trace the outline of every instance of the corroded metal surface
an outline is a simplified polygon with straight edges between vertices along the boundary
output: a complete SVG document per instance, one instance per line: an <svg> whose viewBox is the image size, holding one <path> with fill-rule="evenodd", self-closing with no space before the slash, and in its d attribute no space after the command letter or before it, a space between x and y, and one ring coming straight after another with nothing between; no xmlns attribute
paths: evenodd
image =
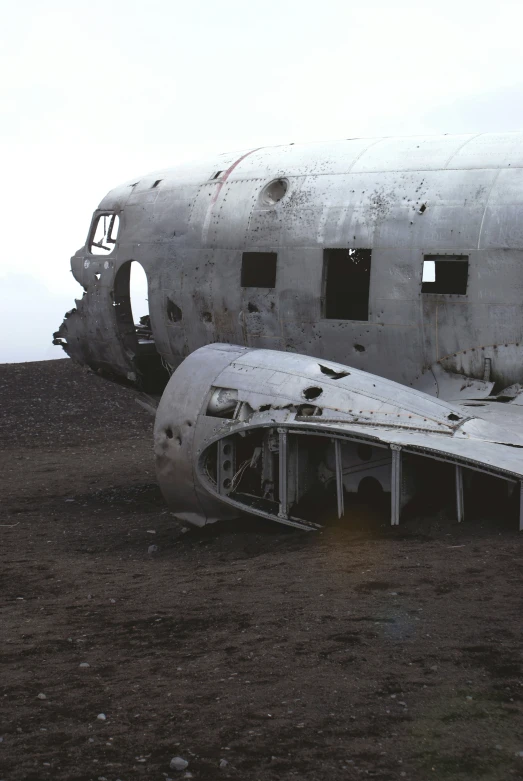
<svg viewBox="0 0 523 781"><path fill-rule="evenodd" d="M132 327L126 282L131 260L142 264L148 276L151 325L158 354L174 368L193 350L216 341L298 352L339 361L408 384L423 382L421 375L436 363L448 372L482 380L486 357L491 360L491 380L504 387L523 380L522 342L523 258L523 133L393 139L351 139L334 143L284 146L221 156L203 163L156 172L112 190L102 201L96 214L116 212L120 218L120 231L113 251L104 258L91 253L87 242L72 258L72 271L85 293L56 336L73 359L143 385L144 373L136 359L139 348ZM364 247L372 250L368 321L333 320L322 317L322 253L325 247ZM464 254L470 259L467 295L421 295L423 257L428 254ZM276 285L273 289L243 288L240 283L242 251L277 251ZM269 184L284 180L287 188L279 201L266 196Z"/></svg>
<svg viewBox="0 0 523 781"><path fill-rule="evenodd" d="M482 469L512 482L520 480L521 400L523 389L523 133L388 139L350 139L333 143L255 149L146 175L112 190L95 211L85 244L71 259L72 272L84 291L54 338L78 362L155 395L167 389L160 407L156 437L159 478L169 503L197 524L236 513L238 480L249 482L252 469L269 488L248 511L274 517L262 502L277 502L279 520L293 523L288 510L304 501L303 486L308 480L337 485L337 512L344 510L344 493L357 489L357 437L387 451L374 454L362 473L392 495L392 519L398 521L411 477L409 454L422 453L457 469ZM240 476L224 477L226 469L238 466L221 448L243 451L236 427L277 428L260 438ZM149 311L136 326L131 306L129 282L132 263L142 264L148 279ZM297 432L312 431L319 437L332 437L332 448L318 454L298 443ZM463 517L467 483L461 471L453 472L459 520ZM199 452L212 434L217 444L205 479ZM302 395L315 376L322 393L322 404ZM333 270L350 268L353 276L337 290ZM193 362L191 354L216 342L223 348L213 348ZM280 445L286 456L276 469L273 462ZM162 434L170 414L173 437ZM299 402L322 413L299 412Z"/></svg>

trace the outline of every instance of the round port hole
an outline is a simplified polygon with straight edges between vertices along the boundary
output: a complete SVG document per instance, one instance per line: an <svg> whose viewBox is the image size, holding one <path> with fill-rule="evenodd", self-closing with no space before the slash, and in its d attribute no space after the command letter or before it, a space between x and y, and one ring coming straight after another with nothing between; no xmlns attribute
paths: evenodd
<svg viewBox="0 0 523 781"><path fill-rule="evenodd" d="M282 200L286 193L288 188L288 181L285 179L276 179L266 185L261 194L260 199L261 204L267 206L272 206Z"/></svg>

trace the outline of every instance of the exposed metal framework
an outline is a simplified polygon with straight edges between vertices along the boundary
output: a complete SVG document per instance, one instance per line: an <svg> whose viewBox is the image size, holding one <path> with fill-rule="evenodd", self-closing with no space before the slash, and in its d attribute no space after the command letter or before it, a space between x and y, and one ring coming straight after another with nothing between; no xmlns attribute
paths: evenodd
<svg viewBox="0 0 523 781"><path fill-rule="evenodd" d="M399 525L404 506L424 489L424 479L442 465L449 467L449 485L455 495L456 521L464 520L465 476L477 473L504 480L511 491L523 478L523 432L520 426L522 408L503 405L503 415L512 415L512 431L475 415L470 409L443 401L385 379L355 369L329 363L330 375L324 373L325 364L306 356L227 345L210 345L191 354L173 375L160 401L155 424L155 447L160 485L175 513L199 524L242 510L302 528L318 528L315 505L308 517L308 502L315 497L339 517L344 515L346 498L370 482L374 491L391 492L391 525ZM225 405L221 410L214 401L217 389L236 402L231 415ZM303 403L313 388L319 406L311 407ZM194 476L194 491L186 492L189 464ZM278 485L272 485L277 473Z"/></svg>

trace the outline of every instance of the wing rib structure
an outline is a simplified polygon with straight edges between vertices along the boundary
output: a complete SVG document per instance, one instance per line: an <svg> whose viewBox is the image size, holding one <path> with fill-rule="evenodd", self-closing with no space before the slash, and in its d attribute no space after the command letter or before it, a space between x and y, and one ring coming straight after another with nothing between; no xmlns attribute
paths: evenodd
<svg viewBox="0 0 523 781"><path fill-rule="evenodd" d="M212 344L194 351L174 372L163 394L156 416L154 441L158 479L167 502L175 514L196 526L237 516L244 512L308 530L318 529L326 518L350 516L351 501L389 501L391 525L399 525L403 512L421 497L451 493L457 521L462 521L467 511L466 497L487 481L501 481L505 495L519 499L523 477L523 435L509 416L491 415L488 405L453 404L364 371L304 355L224 344Z"/></svg>

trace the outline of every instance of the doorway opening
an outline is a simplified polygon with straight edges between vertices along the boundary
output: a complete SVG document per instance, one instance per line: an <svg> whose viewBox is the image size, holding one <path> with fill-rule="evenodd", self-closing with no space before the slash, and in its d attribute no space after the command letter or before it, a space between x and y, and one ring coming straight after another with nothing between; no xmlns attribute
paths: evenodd
<svg viewBox="0 0 523 781"><path fill-rule="evenodd" d="M140 389L149 393L162 393L169 379L169 374L156 347L149 310L148 295L148 280L143 266L138 261L127 261L118 270L115 280L113 303L120 333L127 351L133 354L133 362L137 375L136 384Z"/></svg>

